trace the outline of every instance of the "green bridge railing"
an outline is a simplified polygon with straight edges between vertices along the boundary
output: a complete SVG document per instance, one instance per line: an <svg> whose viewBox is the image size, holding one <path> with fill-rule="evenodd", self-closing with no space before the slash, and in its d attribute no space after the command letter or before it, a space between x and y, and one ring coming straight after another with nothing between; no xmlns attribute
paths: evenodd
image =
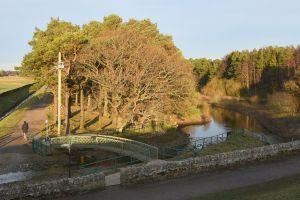
<svg viewBox="0 0 300 200"><path fill-rule="evenodd" d="M65 136L50 138L33 139L32 144L33 151L42 155L50 155L54 149L70 147L71 148L94 148L101 149L118 153L124 155L132 157L142 161L147 161L158 158L158 148L147 144L132 140L124 138L104 135L73 135L69 136Z"/></svg>

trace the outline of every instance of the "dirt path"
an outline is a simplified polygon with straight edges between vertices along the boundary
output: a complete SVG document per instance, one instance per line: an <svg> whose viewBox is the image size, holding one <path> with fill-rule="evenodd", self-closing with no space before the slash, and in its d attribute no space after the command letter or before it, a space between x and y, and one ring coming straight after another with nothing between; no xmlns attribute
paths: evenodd
<svg viewBox="0 0 300 200"><path fill-rule="evenodd" d="M38 156L33 153L30 145L28 145L26 141L22 138L21 133L21 128L23 121L27 121L29 124L29 134L35 134L44 128L46 117L46 109L50 102L50 97L46 95L46 96L32 106L25 112L24 117L17 125L13 130L11 137L16 139L5 146L0 148L0 169L3 168L8 169L13 168L17 165L30 162L33 159L39 159Z"/></svg>
<svg viewBox="0 0 300 200"><path fill-rule="evenodd" d="M215 192L247 186L285 177L300 173L300 155L298 154L284 160L270 161L249 166L245 166L237 169L225 170L186 177L157 183L141 185L128 188L124 188L119 186L112 186L107 188L106 190L80 196L65 198L63 200L85 200L83 199L96 200L102 199L109 200L141 200L139 199L148 200L179 200L188 199L193 197Z"/></svg>

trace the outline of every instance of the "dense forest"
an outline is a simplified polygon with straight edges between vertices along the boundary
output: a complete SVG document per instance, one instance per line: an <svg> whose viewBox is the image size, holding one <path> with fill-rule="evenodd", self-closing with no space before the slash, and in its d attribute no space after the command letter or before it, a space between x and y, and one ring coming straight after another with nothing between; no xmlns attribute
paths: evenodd
<svg viewBox="0 0 300 200"><path fill-rule="evenodd" d="M300 47L274 47L270 46L256 50L234 51L227 55L221 60L218 59L214 60L204 58L198 59L190 59L194 67L194 72L197 77L199 88L204 93L210 95L218 93L221 95L238 96L247 97L255 95L263 96L276 91L287 91L299 94L300 84Z"/></svg>
<svg viewBox="0 0 300 200"><path fill-rule="evenodd" d="M66 134L70 133L70 127L71 105L80 102L80 129L84 129L85 111L98 111L98 118L99 128L109 125L120 132L129 127L142 127L152 122L158 123L162 122L173 123L171 119L182 117L185 113L185 105L190 105L196 88L191 64L184 58L179 50L174 44L171 37L160 33L156 25L149 20L138 20L132 19L127 22L123 22L122 18L116 15L111 15L104 18L103 22L95 21L80 26L53 18L45 30L36 29L32 39L28 44L33 48L24 58L20 70L22 74L32 76L39 82L47 86L54 95L54 120L57 109L57 73L56 69L58 58L58 53L61 52L65 67L63 71L63 81Z"/></svg>

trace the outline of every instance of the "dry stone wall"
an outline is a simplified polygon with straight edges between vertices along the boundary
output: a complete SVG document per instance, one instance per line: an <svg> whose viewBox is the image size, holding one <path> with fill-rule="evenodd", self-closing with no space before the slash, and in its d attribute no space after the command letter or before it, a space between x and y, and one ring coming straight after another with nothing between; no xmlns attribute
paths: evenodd
<svg viewBox="0 0 300 200"><path fill-rule="evenodd" d="M97 174L92 174L90 175L71 178L66 178L38 183L33 184L29 184L25 182L14 182L0 185L0 200L23 199L29 198L32 199L38 199L46 197L51 198L73 194L87 192L92 190L101 189L105 189L105 176L101 173Z"/></svg>
<svg viewBox="0 0 300 200"><path fill-rule="evenodd" d="M138 166L133 166L121 169L121 185L130 185L147 182L151 182L184 176L191 174L199 173L210 170L215 168L226 167L247 161L251 161L277 155L282 152L287 152L300 150L300 140L291 142L278 144L269 145L261 147L235 151L231 152L205 156L191 158L180 161L152 161L147 164Z"/></svg>

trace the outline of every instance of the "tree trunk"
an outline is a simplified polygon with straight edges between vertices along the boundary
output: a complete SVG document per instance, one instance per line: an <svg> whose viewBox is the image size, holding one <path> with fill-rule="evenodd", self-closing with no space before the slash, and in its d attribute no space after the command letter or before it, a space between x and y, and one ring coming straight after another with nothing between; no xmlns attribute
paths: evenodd
<svg viewBox="0 0 300 200"><path fill-rule="evenodd" d="M57 119L58 105L57 93L55 91L53 94L53 106L54 104L53 111L53 123L56 124L57 123Z"/></svg>
<svg viewBox="0 0 300 200"><path fill-rule="evenodd" d="M256 75L256 67L254 64L253 66L254 74L253 72L254 78L254 86L255 96L257 94L256 87L257 87L256 84L257 86Z"/></svg>
<svg viewBox="0 0 300 200"><path fill-rule="evenodd" d="M103 113L103 107L102 102L103 104L102 99L102 92L100 87L99 86L99 90L98 103L98 109L99 115L98 119L99 123L99 126L101 126Z"/></svg>
<svg viewBox="0 0 300 200"><path fill-rule="evenodd" d="M78 106L78 92L76 92L75 95L75 106Z"/></svg>
<svg viewBox="0 0 300 200"><path fill-rule="evenodd" d="M84 96L83 89L81 89L80 92L80 130L84 130L84 120L85 122L84 117Z"/></svg>
<svg viewBox="0 0 300 200"><path fill-rule="evenodd" d="M108 117L109 116L108 111L108 103L107 92L105 89L103 92L103 102L104 100L103 104L104 102L103 109L103 115L104 117Z"/></svg>
<svg viewBox="0 0 300 200"><path fill-rule="evenodd" d="M65 110L66 108L65 117L66 131L66 135L69 135L70 133L70 114L71 110L70 101L70 95L68 90L65 95Z"/></svg>
<svg viewBox="0 0 300 200"><path fill-rule="evenodd" d="M247 92L249 96L250 92L250 74L249 69L250 71L249 66L249 64L247 64Z"/></svg>
<svg viewBox="0 0 300 200"><path fill-rule="evenodd" d="M124 122L123 118L120 117L120 115L118 115L117 118L116 130L119 132L123 132L124 129L127 124L127 123Z"/></svg>
<svg viewBox="0 0 300 200"><path fill-rule="evenodd" d="M112 103L111 112L111 118L113 127L115 127L117 131L118 125L118 112L116 103L115 96L116 95L112 94L112 98L111 103Z"/></svg>
<svg viewBox="0 0 300 200"><path fill-rule="evenodd" d="M89 93L88 96L87 109L89 111L91 111L91 96Z"/></svg>

